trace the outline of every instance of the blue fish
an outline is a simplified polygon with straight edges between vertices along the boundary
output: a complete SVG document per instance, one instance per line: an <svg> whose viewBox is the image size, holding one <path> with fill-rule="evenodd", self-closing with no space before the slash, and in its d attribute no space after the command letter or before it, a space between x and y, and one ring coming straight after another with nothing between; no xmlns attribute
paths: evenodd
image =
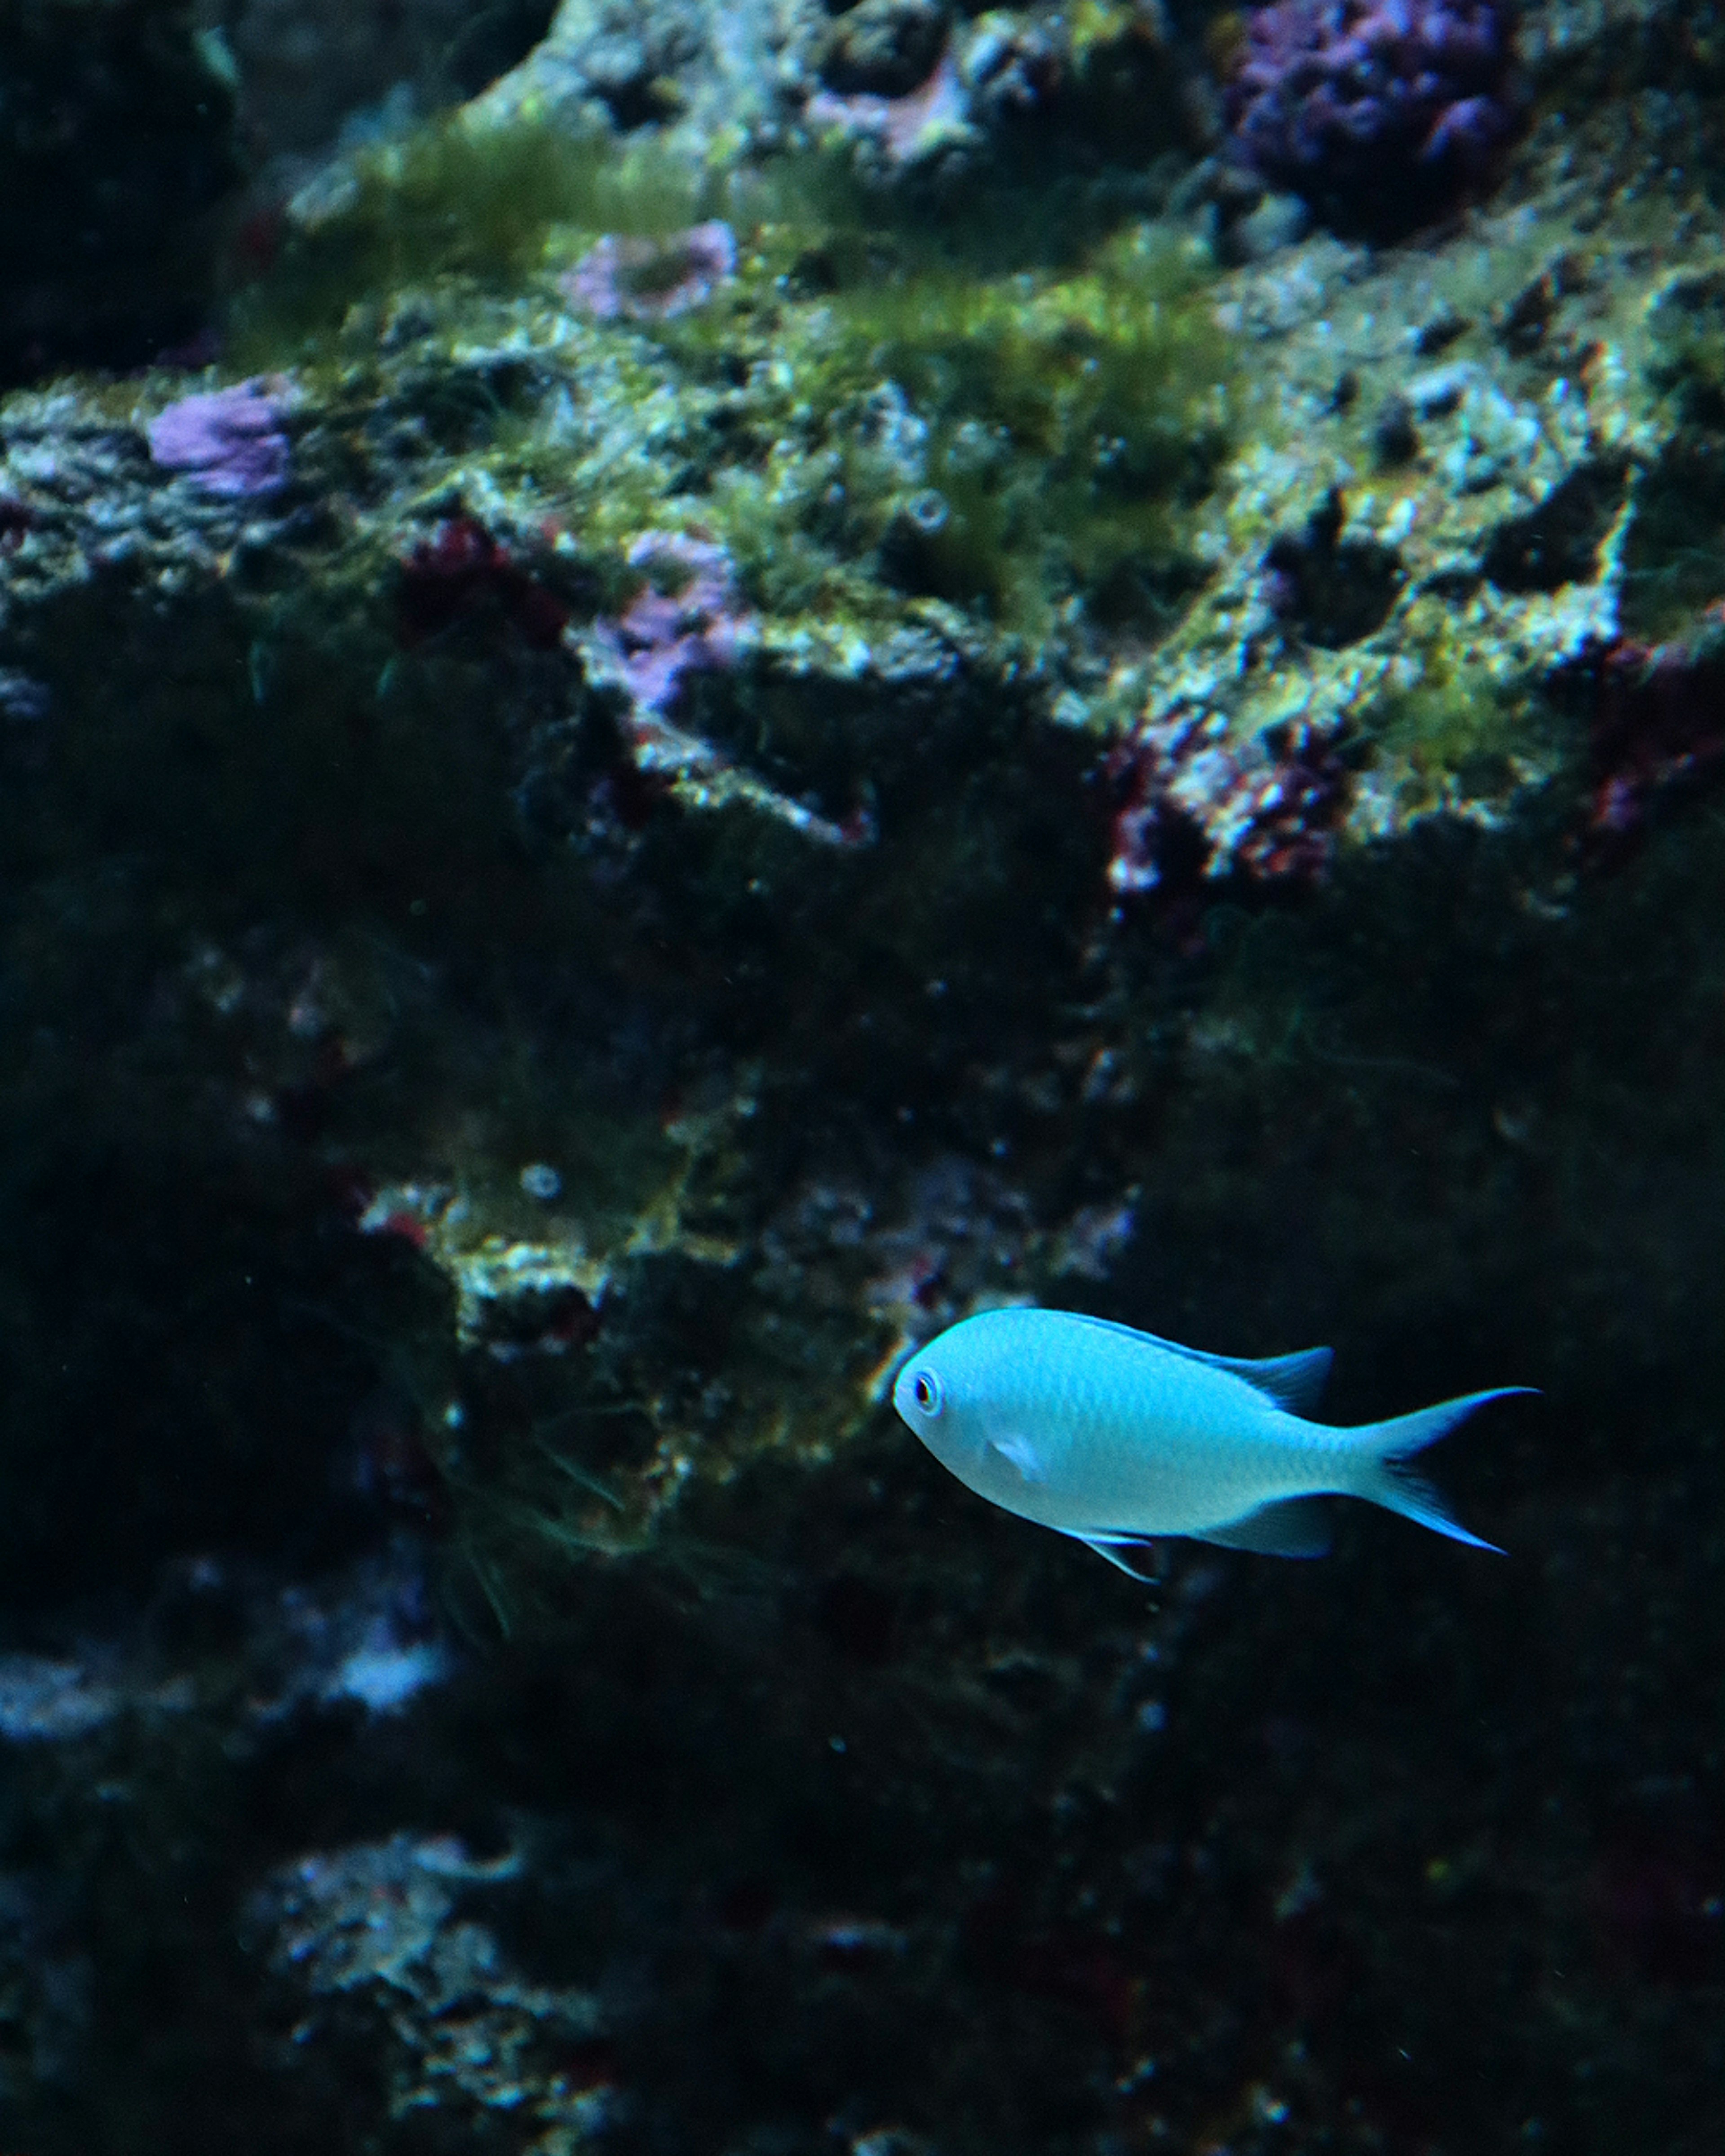
<svg viewBox="0 0 1725 2156"><path fill-rule="evenodd" d="M1329 1496L1363 1498L1476 1548L1496 1548L1459 1524L1432 1486L1405 1463L1489 1401L1532 1389L1515 1386L1477 1392L1389 1420L1344 1429L1308 1419L1328 1373L1332 1351L1323 1348L1254 1362L1204 1353L1106 1320L1049 1309L1014 1308L986 1312L956 1323L908 1358L894 1383L894 1409L937 1458L970 1489L1009 1512L1079 1539L1134 1577L1145 1578L1145 1546L1151 1537L1178 1536L1285 1557L1320 1556L1330 1547Z"/></svg>

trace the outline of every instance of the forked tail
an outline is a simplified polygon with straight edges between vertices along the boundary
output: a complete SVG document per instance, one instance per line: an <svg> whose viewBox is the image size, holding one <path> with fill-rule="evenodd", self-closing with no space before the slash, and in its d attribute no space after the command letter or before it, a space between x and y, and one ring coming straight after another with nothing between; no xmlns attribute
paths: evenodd
<svg viewBox="0 0 1725 2156"><path fill-rule="evenodd" d="M1438 1441L1487 1402L1535 1389L1519 1386L1484 1390L1348 1432L1358 1462L1350 1492L1465 1544L1493 1551L1499 1548L1471 1532L1456 1520L1433 1483L1407 1463L1411 1457Z"/></svg>

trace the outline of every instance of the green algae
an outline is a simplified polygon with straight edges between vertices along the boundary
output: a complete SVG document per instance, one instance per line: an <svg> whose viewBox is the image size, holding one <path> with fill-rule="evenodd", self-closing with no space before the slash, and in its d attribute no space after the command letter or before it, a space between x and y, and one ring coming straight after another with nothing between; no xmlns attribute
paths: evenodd
<svg viewBox="0 0 1725 2156"><path fill-rule="evenodd" d="M1397 807L1408 818L1455 808L1459 801L1502 797L1513 788L1512 742L1524 753L1531 752L1527 696L1510 695L1483 667L1455 660L1435 650L1427 654L1424 674L1412 686L1386 694L1372 711L1368 731L1374 749L1396 776Z"/></svg>
<svg viewBox="0 0 1725 2156"><path fill-rule="evenodd" d="M278 258L233 300L231 332L237 344L257 357L282 357L283 348L332 332L356 302L459 277L495 288L516 285L542 262L548 234L559 226L663 237L707 212L712 182L690 162L645 146L623 151L603 139L526 121L487 128L454 116L359 154L285 234Z"/></svg>
<svg viewBox="0 0 1725 2156"><path fill-rule="evenodd" d="M1129 569L1153 577L1170 568L1177 552L1181 509L1204 493L1228 441L1231 372L1227 341L1204 297L1203 269L1172 242L1134 232L1108 243L1076 275L974 280L955 271L869 284L834 296L809 373L835 405L857 398L868 382L896 383L925 435L924 475L913 487L889 484L855 430L845 458L847 485L865 503L890 581L983 608L1011 625L1040 629L1060 597L1104 588Z"/></svg>
<svg viewBox="0 0 1725 2156"><path fill-rule="evenodd" d="M1661 292L1651 311L1647 330L1651 346L1649 372L1656 388L1672 398L1681 420L1712 427L1725 424L1725 279L1712 272L1676 277Z"/></svg>
<svg viewBox="0 0 1725 2156"><path fill-rule="evenodd" d="M1625 585L1621 620L1627 634L1652 640L1682 634L1722 593L1721 546L1725 540L1725 431L1686 427L1668 443L1638 486L1635 516L1624 548Z"/></svg>
<svg viewBox="0 0 1725 2156"><path fill-rule="evenodd" d="M1155 613L1187 574L1181 549L1190 509L1206 492L1234 437L1241 400L1231 343L1209 303L1208 262L1175 237L1140 223L1107 237L1076 265L983 274L965 261L952 237L861 236L843 223L815 235L783 224L756 234L732 300L665 323L654 332L689 386L716 366L748 385L733 403L732 438L757 446L712 476L714 508L756 596L772 609L817 606L845 586L849 611L877 615L925 598L955 603L1013 632L1040 635L1074 599L1106 617Z"/></svg>

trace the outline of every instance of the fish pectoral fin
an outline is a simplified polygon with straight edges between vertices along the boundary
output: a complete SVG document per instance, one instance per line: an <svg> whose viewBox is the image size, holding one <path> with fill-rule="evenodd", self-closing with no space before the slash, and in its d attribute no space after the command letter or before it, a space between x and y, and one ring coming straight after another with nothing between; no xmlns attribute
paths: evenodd
<svg viewBox="0 0 1725 2156"><path fill-rule="evenodd" d="M1154 1543L1147 1538L1117 1540L1081 1535L1076 1536L1095 1553L1136 1580L1153 1584L1159 1584L1160 1574L1154 1562Z"/></svg>
<svg viewBox="0 0 1725 2156"><path fill-rule="evenodd" d="M1010 1464L1026 1481L1039 1483L1046 1481L1046 1469L1033 1443L1020 1433L1009 1433L988 1439L989 1448Z"/></svg>
<svg viewBox="0 0 1725 2156"><path fill-rule="evenodd" d="M1320 1557L1328 1553L1332 1539L1329 1507L1322 1497L1303 1497L1271 1502L1224 1526L1194 1535L1192 1538L1240 1550L1301 1558Z"/></svg>

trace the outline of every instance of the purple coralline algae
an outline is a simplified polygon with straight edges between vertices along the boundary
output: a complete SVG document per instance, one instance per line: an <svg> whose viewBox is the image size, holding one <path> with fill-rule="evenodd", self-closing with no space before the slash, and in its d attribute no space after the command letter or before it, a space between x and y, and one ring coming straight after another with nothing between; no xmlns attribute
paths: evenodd
<svg viewBox="0 0 1725 2156"><path fill-rule="evenodd" d="M683 534L651 531L637 537L626 557L631 567L644 572L648 580L617 619L596 624L593 643L628 691L637 724L662 721L676 701L684 677L690 672L723 668L733 663L746 643L751 624L738 605L731 559L723 546Z"/></svg>
<svg viewBox="0 0 1725 2156"><path fill-rule="evenodd" d="M188 395L169 405L148 423L146 431L152 462L167 470L187 474L197 487L211 495L239 498L264 497L276 492L286 483L290 470L290 445L280 424L292 405L291 388L282 377L253 378L219 390Z"/></svg>
<svg viewBox="0 0 1725 2156"><path fill-rule="evenodd" d="M688 788L710 805L726 798L748 798L753 807L819 843L847 848L870 842L875 834L872 817L860 806L839 822L830 821L807 803L779 793L737 767L723 751L687 729L679 707L689 675L729 669L759 642L759 624L738 599L731 556L722 545L691 534L651 531L635 538L626 559L647 581L618 616L597 619L581 645L593 679L623 691L628 704L622 730L626 759L603 786L610 809L625 827L639 824L667 789Z"/></svg>
<svg viewBox="0 0 1725 2156"><path fill-rule="evenodd" d="M1170 899L1189 896L1202 886L1234 876L1258 886L1295 886L1316 880L1328 866L1346 795L1347 774L1335 736L1301 721L1268 729L1242 743L1212 737L1202 718L1184 713L1166 721L1143 723L1115 753L1110 771L1123 797L1117 815L1109 882L1122 896L1155 891Z"/></svg>
<svg viewBox="0 0 1725 2156"><path fill-rule="evenodd" d="M598 320L661 321L705 303L734 272L737 257L735 237L729 224L716 218L660 239L608 234L595 244L559 281L560 290L579 310Z"/></svg>
<svg viewBox="0 0 1725 2156"><path fill-rule="evenodd" d="M1230 115L1239 148L1265 180L1301 195L1337 228L1382 237L1412 227L1443 210L1483 177L1517 124L1510 13L1494 0L1280 0L1280 4L1254 9L1245 22L1244 51L1229 90Z"/></svg>

